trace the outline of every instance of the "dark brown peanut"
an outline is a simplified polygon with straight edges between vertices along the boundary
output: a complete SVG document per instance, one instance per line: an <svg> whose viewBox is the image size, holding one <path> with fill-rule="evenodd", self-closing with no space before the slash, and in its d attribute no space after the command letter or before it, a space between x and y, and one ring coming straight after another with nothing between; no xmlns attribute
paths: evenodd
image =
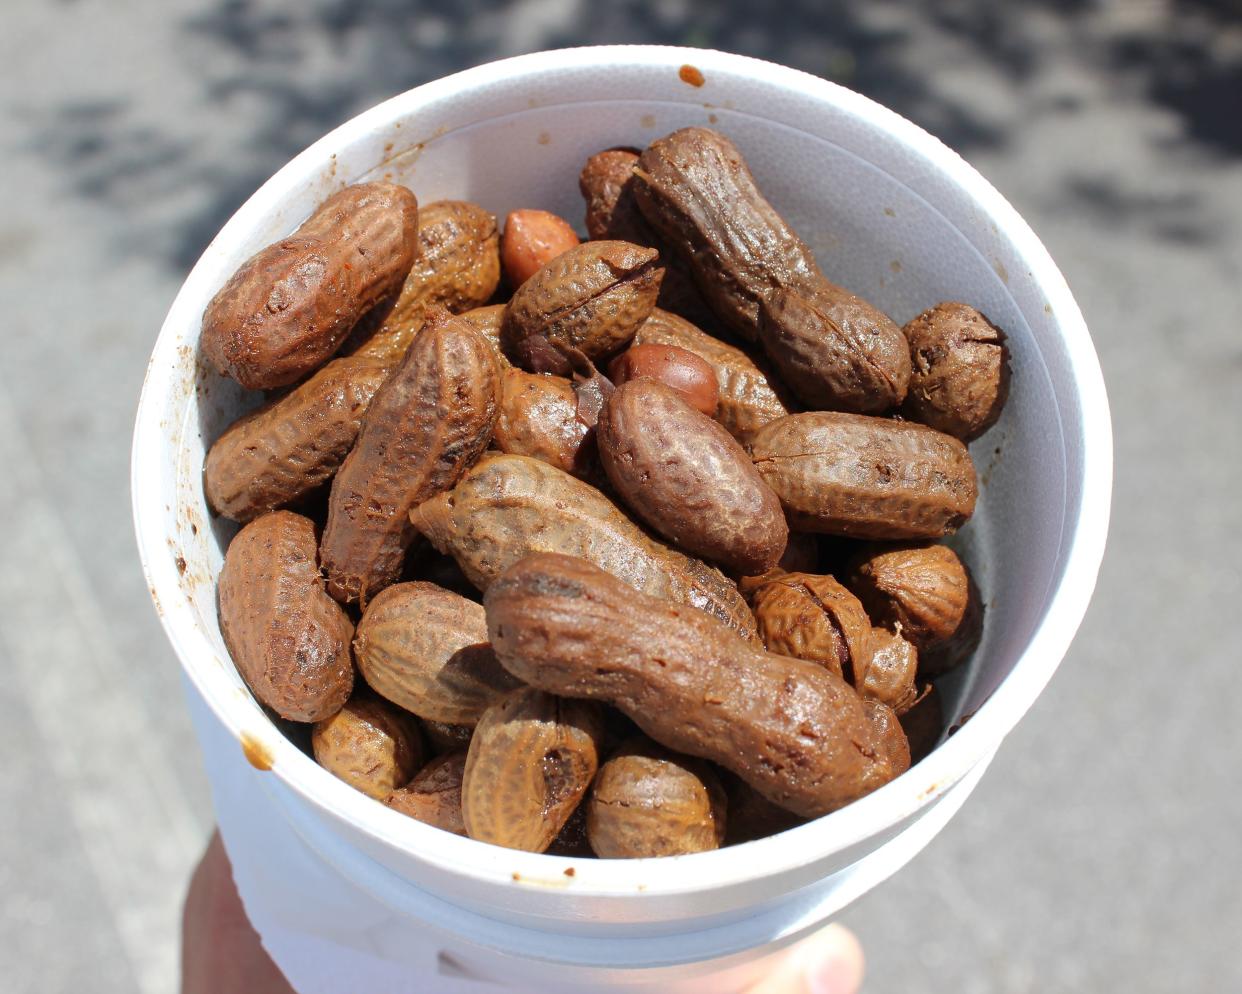
<svg viewBox="0 0 1242 994"><path fill-rule="evenodd" d="M715 417L736 438L744 443L750 433L767 423L791 412L777 393L768 377L745 352L718 340L676 315L657 308L639 330L634 339L635 345L660 344L680 347L697 355L713 367L718 385L718 404Z"/></svg>
<svg viewBox="0 0 1242 994"><path fill-rule="evenodd" d="M575 476L586 477L592 473L595 463L594 434L590 425L579 417L579 400L573 384L567 378L546 374L532 374L516 368L509 368L503 377L501 406L493 441L502 452L539 459Z"/></svg>
<svg viewBox="0 0 1242 994"><path fill-rule="evenodd" d="M238 420L211 446L204 463L204 488L211 507L220 515L244 522L295 501L331 479L354 444L368 405L390 370L376 359L350 357L331 361L291 393Z"/></svg>
<svg viewBox="0 0 1242 994"><path fill-rule="evenodd" d="M529 371L568 374L573 368L564 353L575 348L592 360L605 359L624 347L653 309L663 273L655 250L619 241L601 241L582 244L553 259L519 288L508 305L502 325L502 343L509 356Z"/></svg>
<svg viewBox="0 0 1242 994"><path fill-rule="evenodd" d="M907 342L895 323L868 302L823 278L799 287L777 289L763 301L758 338L781 380L804 405L813 409L835 409L878 414L900 404L907 393L911 367Z"/></svg>
<svg viewBox="0 0 1242 994"><path fill-rule="evenodd" d="M372 600L358 625L353 648L360 672L374 691L420 718L457 725L474 726L486 709L519 685L498 663L487 642L485 617L481 605L429 583L409 582L388 587Z"/></svg>
<svg viewBox="0 0 1242 994"><path fill-rule="evenodd" d="M388 703L366 696L355 696L336 714L315 724L312 735L312 746L315 759L322 766L347 784L377 800L384 800L397 786L407 782L424 760L418 728L411 717Z"/></svg>
<svg viewBox="0 0 1242 994"><path fill-rule="evenodd" d="M907 713L919 698L915 682L918 669L918 653L915 647L900 635L883 628L874 628L871 633L871 652L869 660L860 668L855 669L853 683L858 692L865 697L879 701L892 708L899 717Z"/></svg>
<svg viewBox="0 0 1242 994"><path fill-rule="evenodd" d="M345 603L358 601L365 608L367 600L399 577L405 552L414 534L408 515L411 508L452 486L489 443L499 408L499 372L494 349L470 324L439 309L433 312L398 366L377 393L366 416L359 438L333 482L321 551L330 594Z"/></svg>
<svg viewBox="0 0 1242 994"><path fill-rule="evenodd" d="M587 702L566 700L529 688L514 692L487 711L477 727L469 749L462 789L463 818L470 838L514 849L541 853L547 849L578 806L597 771L601 718L598 706Z"/></svg>
<svg viewBox="0 0 1242 994"><path fill-rule="evenodd" d="M646 221L634 198L633 170L639 158L637 150L617 148L603 151L589 158L579 177L579 188L586 201L586 226L589 238L596 240L610 239L626 241L660 250L659 237ZM683 262L661 251L662 261L666 268L658 298L658 306L698 322L710 321L712 316Z"/></svg>
<svg viewBox="0 0 1242 994"><path fill-rule="evenodd" d="M754 618L735 586L715 569L651 539L597 489L543 462L523 456L489 455L465 476L455 489L423 504L410 513L416 528L440 551L452 555L472 582L483 591L508 566L535 552L561 552L586 558L647 595L698 608L720 619L744 639L754 639Z"/></svg>
<svg viewBox="0 0 1242 994"><path fill-rule="evenodd" d="M643 521L682 549L740 573L758 573L775 565L783 552L789 534L779 500L763 480L742 447L714 420L691 407L677 392L659 382L643 378L618 386L601 414L597 432L600 460L614 488Z"/></svg>
<svg viewBox="0 0 1242 994"><path fill-rule="evenodd" d="M922 654L951 639L963 624L969 599L969 578L964 565L952 549L942 544L918 543L872 549L853 560L847 579L849 585L862 601L875 624L897 631Z"/></svg>
<svg viewBox="0 0 1242 994"><path fill-rule="evenodd" d="M373 335L368 328L360 328L351 338L354 354L379 358L392 366L398 363L433 308L443 307L453 313L465 312L485 304L499 286L500 270L497 224L494 216L475 204L459 201L438 201L422 207L419 217L420 256L405 279L398 298Z"/></svg>
<svg viewBox="0 0 1242 994"><path fill-rule="evenodd" d="M596 855L603 858L639 858L677 855L718 849L724 841L726 825L726 797L717 777L705 762L674 754L643 737L626 743L599 769L585 805L588 841Z"/></svg>
<svg viewBox="0 0 1242 994"><path fill-rule="evenodd" d="M341 607L325 593L317 561L314 524L307 518L283 510L262 516L241 529L228 547L218 584L219 616L223 638L238 670L259 701L284 718L304 722L315 722L339 711L351 694L354 676L349 649L354 627Z"/></svg>
<svg viewBox="0 0 1242 994"><path fill-rule="evenodd" d="M691 352L678 346L648 344L634 345L613 359L609 367L609 377L616 387L627 381L643 377L653 379L675 390L694 408L709 417L715 416L719 398L719 390L714 370L705 360Z"/></svg>
<svg viewBox="0 0 1242 994"><path fill-rule="evenodd" d="M882 312L824 278L807 246L763 197L737 148L722 135L704 128L685 128L654 142L642 153L636 172L635 197L645 216L672 253L687 263L706 302L725 325L748 341L759 341L793 391L807 406L877 412L902 402L910 373L909 354L899 328Z"/></svg>
<svg viewBox="0 0 1242 994"><path fill-rule="evenodd" d="M959 440L921 425L846 413L810 412L788 416L769 423L751 437L750 451L760 473L780 498L791 528L861 538L936 538L954 531L972 515L978 490L975 473L968 451Z"/></svg>
<svg viewBox="0 0 1242 994"><path fill-rule="evenodd" d="M293 383L326 361L369 309L398 289L418 255L419 212L415 196L406 188L387 183L368 183L349 187L328 198L296 232L262 250L242 265L209 304L204 315L200 345L203 357L215 370L252 389L268 389Z"/></svg>
<svg viewBox="0 0 1242 994"><path fill-rule="evenodd" d="M526 209L512 212L506 218L500 247L502 267L508 285L513 288L519 287L547 263L569 249L579 244L579 238L570 225L559 216L543 210Z"/></svg>
<svg viewBox="0 0 1242 994"><path fill-rule="evenodd" d="M647 735L671 749L711 760L740 776L769 799L801 815L816 816L838 808L884 784L903 771L900 750L874 724L862 699L841 679L820 665L764 652L738 640L730 629L707 615L643 595L581 559L545 553L522 560L493 583L484 597L490 637L503 666L533 686L566 696L608 701L629 715Z"/></svg>
<svg viewBox="0 0 1242 994"><path fill-rule="evenodd" d="M871 624L859 600L831 576L789 572L770 580L753 593L752 603L761 636L769 651L818 663L862 690L857 677L868 669L872 653Z"/></svg>
<svg viewBox="0 0 1242 994"><path fill-rule="evenodd" d="M913 367L909 390L903 410L907 416L966 441L979 437L999 418L1008 395L1010 374L1008 348L1005 334L978 311L965 304L946 301L926 311L905 326Z"/></svg>
<svg viewBox="0 0 1242 994"><path fill-rule="evenodd" d="M422 769L404 786L390 792L383 800L387 806L409 817L460 836L466 835L462 811L462 785L466 760L466 751L457 751L434 759Z"/></svg>

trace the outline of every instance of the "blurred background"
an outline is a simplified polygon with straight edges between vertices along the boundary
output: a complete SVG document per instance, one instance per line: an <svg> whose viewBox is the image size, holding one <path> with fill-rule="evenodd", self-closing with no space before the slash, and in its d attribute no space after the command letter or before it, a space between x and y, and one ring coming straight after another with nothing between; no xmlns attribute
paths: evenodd
<svg viewBox="0 0 1242 994"><path fill-rule="evenodd" d="M211 828L210 802L181 698L177 664L160 631L137 561L129 514L128 443L147 355L180 281L217 229L262 181L315 138L383 98L442 75L503 56L581 43L654 42L719 48L781 62L853 87L911 118L965 155L1029 220L1065 273L1091 326L1111 395L1116 436L1116 494L1109 550L1088 620L1051 686L1006 744L967 807L912 865L844 913L868 950L867 992L1242 991L1238 773L1242 747L1235 695L1242 511L1242 4L1237 0L947 0L935 4L788 0L774 11L747 2L492 0L230 0L7 0L0 49L1 296L7 308L0 373L0 510L6 534L0 585L0 960L12 994L168 992L176 988L178 914L186 877Z"/></svg>

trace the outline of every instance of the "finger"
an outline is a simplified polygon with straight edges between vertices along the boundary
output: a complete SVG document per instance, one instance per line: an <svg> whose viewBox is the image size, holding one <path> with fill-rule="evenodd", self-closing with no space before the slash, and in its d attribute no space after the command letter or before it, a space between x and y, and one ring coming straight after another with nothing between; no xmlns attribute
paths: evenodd
<svg viewBox="0 0 1242 994"><path fill-rule="evenodd" d="M772 974L749 990L746 994L857 994L861 987L864 971L864 958L862 948L854 934L842 926L834 923L794 947L782 958Z"/></svg>

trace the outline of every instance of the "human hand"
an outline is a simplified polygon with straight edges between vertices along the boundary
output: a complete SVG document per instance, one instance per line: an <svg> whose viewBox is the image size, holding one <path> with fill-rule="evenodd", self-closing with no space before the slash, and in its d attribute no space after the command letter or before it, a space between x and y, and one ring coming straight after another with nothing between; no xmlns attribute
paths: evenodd
<svg viewBox="0 0 1242 994"><path fill-rule="evenodd" d="M219 834L215 832L191 880L183 915L182 946L182 994L296 994L261 945L260 940L245 914ZM780 958L769 975L746 994L858 994L863 974L863 954L857 939L847 929L834 924L798 944Z"/></svg>

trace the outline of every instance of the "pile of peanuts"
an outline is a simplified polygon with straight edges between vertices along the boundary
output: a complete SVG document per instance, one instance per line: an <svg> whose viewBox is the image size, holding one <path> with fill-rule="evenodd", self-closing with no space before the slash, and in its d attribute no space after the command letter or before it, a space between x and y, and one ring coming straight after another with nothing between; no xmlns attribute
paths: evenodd
<svg viewBox="0 0 1242 994"><path fill-rule="evenodd" d="M970 305L941 302L900 327L873 305L826 279L808 247L764 198L736 146L713 130L687 127L640 149L609 149L591 157L580 174L589 241L563 219L539 210L514 210L503 225L476 204L445 200L420 207L407 187L376 181L333 194L298 230L247 260L210 303L203 317L201 357L212 369L270 397L214 440L203 473L212 510L243 525L229 545L217 588L221 631L239 671L259 702L284 720L310 724L314 759L343 781L401 813L459 835L520 850L606 857L673 856L761 837L837 809L893 779L933 746L944 726L933 679L970 658L982 633L982 601L966 566L941 539L969 520L977 497L976 474L966 444L996 422L1009 390L1006 336Z"/></svg>

